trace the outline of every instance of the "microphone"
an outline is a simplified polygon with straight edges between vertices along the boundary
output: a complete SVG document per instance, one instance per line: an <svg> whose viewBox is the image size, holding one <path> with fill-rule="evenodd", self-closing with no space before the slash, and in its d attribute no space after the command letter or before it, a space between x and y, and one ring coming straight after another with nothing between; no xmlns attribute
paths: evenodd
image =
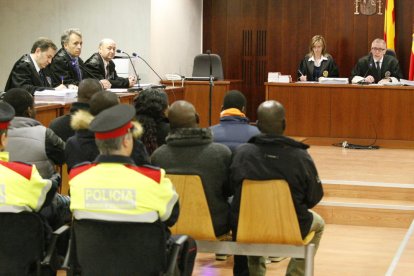
<svg viewBox="0 0 414 276"><path fill-rule="evenodd" d="M391 75L390 71L386 71L385 74L385 78L389 79Z"/></svg>
<svg viewBox="0 0 414 276"><path fill-rule="evenodd" d="M364 85L366 84L369 84L365 79L368 73L372 68L373 67L373 63L371 61L368 66L368 68L364 75L363 79L356 83Z"/></svg>
<svg viewBox="0 0 414 276"><path fill-rule="evenodd" d="M159 74L153 69L147 61L136 53L134 53L136 52L132 53L132 56L136 57L142 60L157 76L160 80L161 81L163 81ZM155 86L152 86L152 88L166 88L166 86L164 85L159 85Z"/></svg>
<svg viewBox="0 0 414 276"><path fill-rule="evenodd" d="M94 78L95 79L99 81L100 81L100 78L99 78L90 71L84 66L80 64L79 63L79 67L84 71ZM72 60L72 64L74 63Z"/></svg>
<svg viewBox="0 0 414 276"><path fill-rule="evenodd" d="M207 49L206 54L210 55L209 56L209 73L211 79L212 73L212 65L211 52L212 51L208 50Z"/></svg>
<svg viewBox="0 0 414 276"><path fill-rule="evenodd" d="M135 75L137 79L138 87L139 85L139 77L137 73L134 65L132 61L131 56L127 53L121 50L122 49L117 49L116 52L118 53L122 53L127 55L134 71Z"/></svg>

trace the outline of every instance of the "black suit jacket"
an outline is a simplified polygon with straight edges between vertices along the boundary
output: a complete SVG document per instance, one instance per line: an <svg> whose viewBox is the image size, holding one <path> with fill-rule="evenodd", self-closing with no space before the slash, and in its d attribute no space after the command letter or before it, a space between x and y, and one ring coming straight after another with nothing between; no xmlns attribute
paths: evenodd
<svg viewBox="0 0 414 276"><path fill-rule="evenodd" d="M57 86L62 83L62 77L63 79L63 84L67 85L71 84L75 85L79 85L79 82L83 79L78 77L78 75L72 63L72 59L63 47L56 54L53 59L52 62L48 67L53 77L52 80L53 86ZM84 64L81 58L79 56L78 61L79 65L82 76L84 75L83 68Z"/></svg>
<svg viewBox="0 0 414 276"><path fill-rule="evenodd" d="M92 78L105 79L105 72L104 63L102 58L99 53L94 53L85 63L86 68L85 72L85 76ZM116 71L114 62L109 60L108 76L109 74L108 80L111 84L113 88L129 88L129 78L123 78L118 76Z"/></svg>
<svg viewBox="0 0 414 276"><path fill-rule="evenodd" d="M5 88L5 92L12 88L22 88L28 91L33 94L36 91L40 91L52 87L52 81L49 72L45 69L41 69L47 79L43 80L42 79L37 71L35 66L29 54L25 54L15 63L11 71L7 82Z"/></svg>
<svg viewBox="0 0 414 276"><path fill-rule="evenodd" d="M317 75L314 74L314 70L315 66L313 61L309 61L310 56L306 55L304 59L301 62L299 66L299 70L305 75L307 76L307 81L318 81L319 77L323 77L323 72L325 71L329 72L327 77L339 77L339 73L338 68L333 59L331 55L327 54L326 56L329 60L323 60L320 66L320 73ZM301 75L298 70L298 80Z"/></svg>
<svg viewBox="0 0 414 276"><path fill-rule="evenodd" d="M382 63L380 73L376 68L374 60L371 54L359 59L357 63L353 69L351 73L351 79L356 76L365 77L370 75L374 77L376 83L378 83L381 79L385 78L385 74L387 71L390 72L390 77L394 77L400 79L403 77L401 73L398 60L394 57L389 55L384 55Z"/></svg>

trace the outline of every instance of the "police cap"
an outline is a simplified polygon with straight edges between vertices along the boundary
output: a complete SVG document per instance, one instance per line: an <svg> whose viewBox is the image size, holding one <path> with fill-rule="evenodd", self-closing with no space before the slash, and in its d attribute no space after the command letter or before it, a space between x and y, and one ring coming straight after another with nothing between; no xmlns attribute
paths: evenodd
<svg viewBox="0 0 414 276"><path fill-rule="evenodd" d="M9 104L5 102L1 101L0 102L0 129L7 129L10 121L12 120L15 114L15 111L13 107Z"/></svg>
<svg viewBox="0 0 414 276"><path fill-rule="evenodd" d="M125 135L132 126L131 121L135 115L135 109L131 105L125 104L119 104L102 111L93 119L89 127L90 130L95 133L95 138L101 140L110 139Z"/></svg>

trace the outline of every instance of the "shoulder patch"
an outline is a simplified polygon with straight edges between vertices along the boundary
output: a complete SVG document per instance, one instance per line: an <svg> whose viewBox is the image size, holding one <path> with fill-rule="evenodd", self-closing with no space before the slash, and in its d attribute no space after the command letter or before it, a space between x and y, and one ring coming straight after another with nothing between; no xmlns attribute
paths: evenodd
<svg viewBox="0 0 414 276"><path fill-rule="evenodd" d="M33 165L21 162L8 162L0 161L0 165L2 165L19 174L29 180L30 180L32 172L33 166Z"/></svg>
<svg viewBox="0 0 414 276"><path fill-rule="evenodd" d="M139 166L129 165L125 165L126 167L144 175L154 180L155 182L160 183L161 177L161 171L159 168L151 166Z"/></svg>
<svg viewBox="0 0 414 276"><path fill-rule="evenodd" d="M70 180L81 173L95 166L96 166L96 164L92 164L88 162L83 162L85 163L81 163L72 168L70 172L69 173L69 180Z"/></svg>

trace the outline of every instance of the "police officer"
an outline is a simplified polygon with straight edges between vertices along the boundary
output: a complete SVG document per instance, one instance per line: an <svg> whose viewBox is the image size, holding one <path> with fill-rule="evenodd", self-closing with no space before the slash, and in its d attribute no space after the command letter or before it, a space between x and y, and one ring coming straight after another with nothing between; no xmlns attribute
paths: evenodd
<svg viewBox="0 0 414 276"><path fill-rule="evenodd" d="M131 131L134 125L131 121L135 115L135 110L131 105L119 104L100 112L91 123L89 129L95 133L95 138L100 154L93 164L82 164L72 169L69 175L69 182L71 193L71 203L70 208L75 219L97 219L109 221L120 221L153 223L159 219L168 226L174 225L178 218L179 212L178 197L170 180L166 177L164 169L148 166L136 166L130 156L133 146L133 139ZM189 250L183 250L181 260L185 260L186 264L182 264L181 269L186 271L181 275L191 275L196 253L195 242L191 238L191 245L184 245Z"/></svg>
<svg viewBox="0 0 414 276"><path fill-rule="evenodd" d="M42 210L42 214L46 209L46 213L55 216L51 210L55 208L50 208L51 204L54 199L60 180L59 174L53 175L51 179L42 179L35 165L28 164L20 162L8 162L9 156L8 152L4 151L7 144L7 131L10 121L14 118L15 112L12 106L4 102L0 102L0 191L0 212L10 212L33 211L38 212Z"/></svg>

